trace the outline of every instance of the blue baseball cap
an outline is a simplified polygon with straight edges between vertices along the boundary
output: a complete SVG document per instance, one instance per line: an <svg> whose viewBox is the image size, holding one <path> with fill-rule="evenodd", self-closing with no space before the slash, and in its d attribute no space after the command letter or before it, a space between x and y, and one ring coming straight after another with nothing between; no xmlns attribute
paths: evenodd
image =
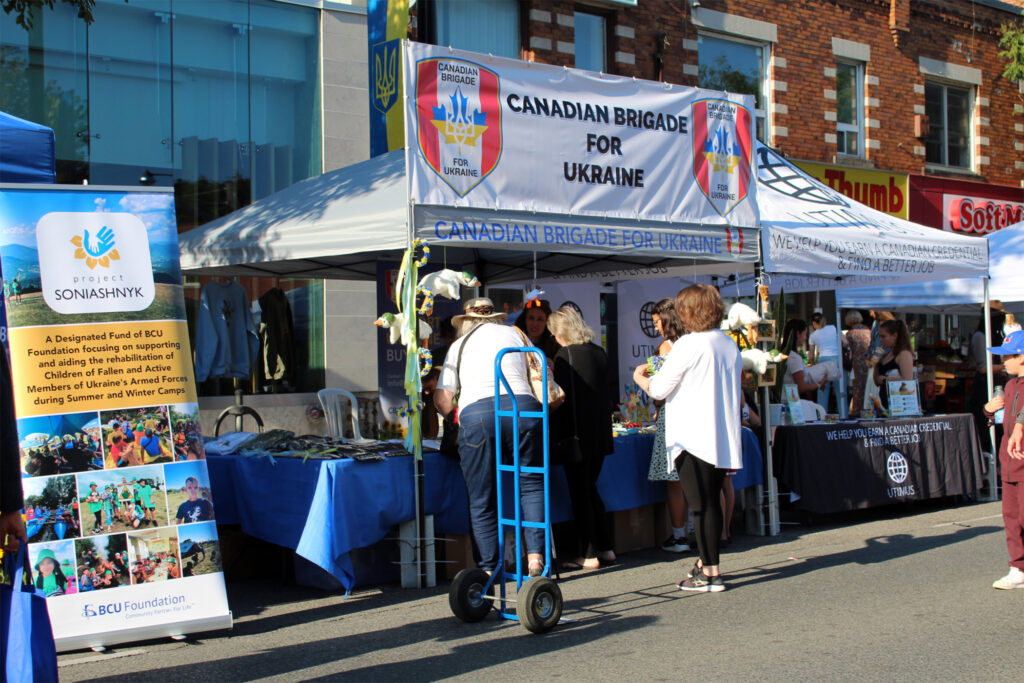
<svg viewBox="0 0 1024 683"><path fill-rule="evenodd" d="M1024 354L1024 329L1012 332L1006 336L1001 346L987 348L992 353L998 355L1009 355Z"/></svg>

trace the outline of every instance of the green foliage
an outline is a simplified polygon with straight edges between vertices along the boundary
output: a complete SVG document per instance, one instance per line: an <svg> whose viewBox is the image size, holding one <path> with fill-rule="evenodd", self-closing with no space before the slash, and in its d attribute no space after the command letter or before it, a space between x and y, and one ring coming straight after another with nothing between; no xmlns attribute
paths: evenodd
<svg viewBox="0 0 1024 683"><path fill-rule="evenodd" d="M52 10L56 0L0 0L4 12L8 14L14 14L16 22L26 30L32 29L34 16L37 11L41 11L44 7ZM60 2L70 5L78 11L78 17L84 20L86 24L91 24L93 20L92 12L95 5L95 0L60 0Z"/></svg>
<svg viewBox="0 0 1024 683"><path fill-rule="evenodd" d="M1002 74L1003 77L1020 85L1024 80L1024 25L1015 22L1002 25L999 45L1002 49L998 52L998 56L1006 61ZM1020 95L1023 100L1024 95Z"/></svg>

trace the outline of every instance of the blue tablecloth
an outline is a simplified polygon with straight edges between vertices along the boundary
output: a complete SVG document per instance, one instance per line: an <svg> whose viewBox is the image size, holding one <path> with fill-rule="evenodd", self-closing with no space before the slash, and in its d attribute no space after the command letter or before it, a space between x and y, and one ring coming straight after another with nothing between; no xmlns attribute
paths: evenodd
<svg viewBox="0 0 1024 683"><path fill-rule="evenodd" d="M349 553L352 549L370 546L384 538L396 524L415 518L412 456L395 456L379 462L357 462L352 460L302 461L297 459L210 455L207 460L218 523L240 525L246 534L289 548L330 573L350 591L356 580ZM615 452L607 457L597 484L608 511L626 510L665 500L665 485L646 480L654 435L642 434L615 438ZM435 534L463 534L469 531L466 488L458 462L437 453L425 453L424 458L424 509L434 516ZM761 453L755 435L744 429L744 467L733 477L736 490L763 482ZM551 472L551 520L556 523L572 519L564 472L557 466Z"/></svg>

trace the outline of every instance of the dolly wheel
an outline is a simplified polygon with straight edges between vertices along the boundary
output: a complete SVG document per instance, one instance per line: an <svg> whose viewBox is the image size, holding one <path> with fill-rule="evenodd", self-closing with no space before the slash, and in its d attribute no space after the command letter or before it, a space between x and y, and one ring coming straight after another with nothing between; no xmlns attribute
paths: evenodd
<svg viewBox="0 0 1024 683"><path fill-rule="evenodd" d="M517 611L520 621L526 629L535 634L545 633L557 624L561 616L563 604L562 594L556 583L548 577L538 577L528 580L519 593L517 599Z"/></svg>
<svg viewBox="0 0 1024 683"><path fill-rule="evenodd" d="M454 615L461 620L467 622L476 622L481 620L489 613L492 601L483 597L484 589L490 577L484 570L474 569L462 569L454 579L449 591L449 605Z"/></svg>

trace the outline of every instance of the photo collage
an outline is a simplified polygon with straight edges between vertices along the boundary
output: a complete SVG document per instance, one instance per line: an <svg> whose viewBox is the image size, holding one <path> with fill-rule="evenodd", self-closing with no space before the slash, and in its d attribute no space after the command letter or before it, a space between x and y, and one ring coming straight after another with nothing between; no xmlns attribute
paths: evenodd
<svg viewBox="0 0 1024 683"><path fill-rule="evenodd" d="M18 421L29 548L36 584L49 597L180 578L222 571L212 498L199 426L198 404L193 403L25 418Z"/></svg>

